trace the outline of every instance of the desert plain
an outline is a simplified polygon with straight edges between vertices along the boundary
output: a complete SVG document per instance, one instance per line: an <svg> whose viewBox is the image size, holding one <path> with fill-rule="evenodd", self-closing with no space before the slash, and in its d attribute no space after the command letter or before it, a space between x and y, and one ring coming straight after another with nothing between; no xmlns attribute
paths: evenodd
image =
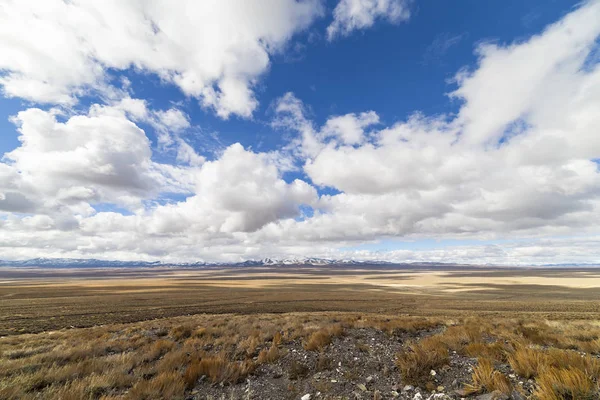
<svg viewBox="0 0 600 400"><path fill-rule="evenodd" d="M393 399L532 399L547 400L600 398L600 268L483 267L438 265L276 265L259 267L145 268L0 268L0 399Z"/></svg>

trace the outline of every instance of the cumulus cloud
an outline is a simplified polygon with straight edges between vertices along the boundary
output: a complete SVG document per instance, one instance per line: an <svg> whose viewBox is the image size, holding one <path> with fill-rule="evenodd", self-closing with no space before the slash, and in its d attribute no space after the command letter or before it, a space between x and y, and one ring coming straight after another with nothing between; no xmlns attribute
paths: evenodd
<svg viewBox="0 0 600 400"><path fill-rule="evenodd" d="M574 96L585 96L595 93L594 88L587 88L583 80L591 85L595 74L585 70L585 61L593 48L600 33L600 2L593 1L568 15L558 22L550 26L541 34L533 37L522 43L515 43L504 46L490 43L480 45L477 50L479 58L478 66L474 71L464 70L455 77L459 87L451 95L464 101L457 122L464 126L463 139L473 144L494 143L502 137L511 134L511 124L521 120L534 124L544 124L549 127L562 112L556 113L564 99L570 99Z"/></svg>
<svg viewBox="0 0 600 400"><path fill-rule="evenodd" d="M383 19L393 23L397 23L408 20L410 16L409 3L411 2L407 0L340 0L333 12L334 19L327 29L327 36L330 41L339 36L348 36L354 31L369 28L379 19Z"/></svg>
<svg viewBox="0 0 600 400"><path fill-rule="evenodd" d="M588 2L536 36L520 42L478 46L478 63L471 69L458 71L451 96L461 102L456 115L427 115L417 113L390 125L374 111L332 115L323 123L313 121L306 106L290 92L275 103L273 127L298 133L287 146L271 153L256 152L239 144L228 146L215 159L205 160L179 134L190 128L190 118L179 108L152 111L143 100L127 98L111 99L81 115L64 115L58 110L27 109L14 116L22 144L4 156L0 169L0 258L26 258L35 256L88 257L121 259L204 260L237 261L251 258L300 256L411 261L489 262L501 264L599 261L597 228L600 224L600 134L600 66L591 55L598 49L600 1ZM192 75L200 72L174 49L171 55L190 70L174 69L138 56L144 48L123 52L120 64L103 56L109 47L90 44L94 58L74 56L74 65L82 60L102 69L92 80L44 75L40 80L58 100L71 98L88 85L105 82L107 68L124 68L130 64L156 73L211 104L244 115L244 106L234 98L249 98L252 82L268 66L268 53L296 30L287 30L257 44L267 58L242 74L243 80L230 82L228 69L217 63L216 73L198 87ZM485 244L383 252L351 249L356 245L386 239L418 240L420 238L486 240ZM146 134L137 124L143 122L153 126L166 150L174 148L183 167L156 163ZM157 26L139 32L158 46L172 16L170 10L163 16L153 8L163 3L144 3ZM10 95L10 80L30 76L25 68L4 67L4 90ZM95 206L106 203L126 208L128 212L97 212ZM180 193L184 200L158 198L168 191ZM28 55L12 54L26 66L33 65ZM291 179L289 172L299 175L295 167L305 172L305 179ZM86 7L88 3L68 2L63 7ZM246 56L215 48L243 61ZM247 34L240 36L251 41L262 36ZM525 240L497 242L508 237L519 237ZM576 236L570 239L547 239L563 235ZM187 26L186 20L168 32ZM231 83L231 91L228 95L222 89ZM307 1L292 7L308 7ZM242 48L257 49L245 43Z"/></svg>
<svg viewBox="0 0 600 400"><path fill-rule="evenodd" d="M317 200L317 194L314 188L302 180L295 180L288 184L282 179L276 166L265 153L254 153L245 149L238 143L227 148L219 159L205 163L196 175L195 195L180 203L164 206L153 210L150 220L150 232L163 233L167 232L192 231L220 233L249 232L255 231L268 223L300 215L298 206L302 204L313 205Z"/></svg>
<svg viewBox="0 0 600 400"><path fill-rule="evenodd" d="M185 177L177 172L177 168L158 164L152 161L150 143L143 130L127 117L128 113L144 117L147 113L144 104L130 99L112 106L92 105L87 115L77 115L66 118L64 122L59 121L64 117L58 110L45 111L34 107L20 112L11 119L18 129L20 146L4 155L0 168L0 191L3 197L0 201L0 210L27 212L60 212L85 215L94 213L90 205L96 203L110 203L129 208L140 208L142 199L153 197L163 191L182 191L185 186Z"/></svg>
<svg viewBox="0 0 600 400"><path fill-rule="evenodd" d="M364 140L364 128L370 126L379 122L379 117L374 111L360 113L359 115L353 114L347 114L342 116L338 116L328 119L321 132L323 137L333 137L348 145L359 144Z"/></svg>
<svg viewBox="0 0 600 400"><path fill-rule="evenodd" d="M277 107L285 126L295 128L300 132L306 160L303 168L315 185L337 189L341 194L321 197L320 206L323 213L282 230L302 238L339 240L413 235L434 236L458 235L471 237L488 236L573 233L594 230L600 221L600 177L597 160L600 156L598 133L600 98L600 70L587 56L598 46L600 2L592 2L575 11L537 36L525 42L479 48L479 67L470 73L461 72L457 77L458 88L451 94L465 100L456 116L427 117L418 113L388 128L371 131L367 137L355 129L351 140L325 141L332 126L338 126L340 117L333 117L318 129L304 114L304 106L291 94L284 96ZM548 57L542 56L552 48L561 48ZM355 122L356 116L350 115L343 118Z"/></svg>
<svg viewBox="0 0 600 400"><path fill-rule="evenodd" d="M78 219L78 235L60 233L53 217L43 216L33 221L30 217L20 218L12 215L0 224L0 257L19 258L25 248L38 254L57 257L91 257L126 259L152 259L156 257L175 260L207 259L237 260L257 257L265 248L253 238L254 233L269 224L302 216L301 205L315 205L318 200L317 192L312 186L298 179L288 183L282 179L273 157L264 153L255 153L245 149L238 143L227 148L217 160L206 162L193 175L195 179L194 193L184 201L171 204L158 205L145 211L130 215L113 212L101 212Z"/></svg>
<svg viewBox="0 0 600 400"><path fill-rule="evenodd" d="M249 118L258 103L252 91L256 81L269 68L269 55L280 50L295 33L309 26L323 11L319 0L198 1L188 0L175 7L168 1L114 1L10 0L0 7L0 72L0 83L6 96L53 104L74 104L79 96L94 89L110 97L110 71L132 68L157 75L163 80L177 85L186 95L198 98L203 105L213 109L224 119L233 114Z"/></svg>

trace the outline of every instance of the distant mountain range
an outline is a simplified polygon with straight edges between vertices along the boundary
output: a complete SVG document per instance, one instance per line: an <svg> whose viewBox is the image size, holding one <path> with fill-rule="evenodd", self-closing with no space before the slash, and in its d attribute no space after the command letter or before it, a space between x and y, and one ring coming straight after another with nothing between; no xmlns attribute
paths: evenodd
<svg viewBox="0 0 600 400"><path fill-rule="evenodd" d="M113 268L136 267L201 267L224 266L242 267L247 266L264 266L287 265L342 265L365 264L371 265L394 264L383 261L370 261L338 260L314 258L303 258L277 259L267 258L260 260L250 260L236 263L226 262L213 263L204 262L166 263L162 262L103 260L95 259L46 258L35 258L26 260L0 260L0 266L8 266L66 268L74 267L87 268Z"/></svg>
<svg viewBox="0 0 600 400"><path fill-rule="evenodd" d="M55 258L36 258L25 260L0 260L0 266L17 267L73 268L125 268L142 267L147 268L158 267L167 268L172 267L185 268L226 266L231 267L264 266L304 266L308 265L319 266L370 265L424 267L457 267L461 266L468 267L474 267L477 265L455 263L423 262L413 262L399 263L384 261L362 261L342 259L300 258L275 259L267 258L260 260L251 260L240 262L194 262L174 263L139 261L130 261L87 259ZM539 267L592 267L600 265L591 263L566 263L564 264L553 264L535 265ZM493 267L494 265L489 264L476 266L486 266Z"/></svg>

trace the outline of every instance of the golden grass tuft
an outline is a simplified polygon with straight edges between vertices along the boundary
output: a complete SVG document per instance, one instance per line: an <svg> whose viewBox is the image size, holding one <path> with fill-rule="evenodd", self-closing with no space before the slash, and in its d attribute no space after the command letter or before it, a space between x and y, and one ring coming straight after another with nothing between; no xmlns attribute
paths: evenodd
<svg viewBox="0 0 600 400"><path fill-rule="evenodd" d="M173 372L168 372L159 375L148 381L140 381L134 385L132 389L127 393L127 398L133 400L169 399L177 400L184 398L185 390L185 383L180 374Z"/></svg>
<svg viewBox="0 0 600 400"><path fill-rule="evenodd" d="M448 364L449 358L448 348L439 335L426 338L409 346L409 349L401 352L397 355L396 364L405 382L416 385L426 385L430 378L430 371L441 367Z"/></svg>
<svg viewBox="0 0 600 400"><path fill-rule="evenodd" d="M473 382L472 384L467 384L465 388L468 394L481 393L487 393L497 391L506 394L510 394L512 391L512 386L508 378L499 371L495 370L492 361L486 358L480 358L478 361L478 365L474 368L472 376Z"/></svg>
<svg viewBox="0 0 600 400"><path fill-rule="evenodd" d="M473 343L480 342L481 338L481 332L478 324L470 323L462 325L450 326L440 335L440 340L451 350L459 352L462 352L467 345Z"/></svg>
<svg viewBox="0 0 600 400"><path fill-rule="evenodd" d="M223 353L216 356L211 356L204 358L199 361L197 366L198 376L205 375L209 378L212 383L225 383L232 384L240 382L253 372L257 365L251 361L229 361Z"/></svg>
<svg viewBox="0 0 600 400"><path fill-rule="evenodd" d="M172 328L169 332L169 336L173 338L174 340L179 341L190 337L194 331L193 327L188 325L180 325Z"/></svg>
<svg viewBox="0 0 600 400"><path fill-rule="evenodd" d="M569 351L554 349L549 349L546 353L546 365L557 368L565 368L569 367L578 369L588 376L600 377L600 360L599 360L588 355L582 355L574 351Z"/></svg>
<svg viewBox="0 0 600 400"><path fill-rule="evenodd" d="M262 349L258 356L257 361L257 363L261 364L266 363L272 363L276 361L280 356L279 347L275 344L275 340L272 345L271 345L269 349Z"/></svg>
<svg viewBox="0 0 600 400"><path fill-rule="evenodd" d="M518 346L514 353L508 356L509 363L514 371L519 375L527 379L535 377L538 375L542 368L546 363L546 357L544 353L535 349L523 346Z"/></svg>
<svg viewBox="0 0 600 400"><path fill-rule="evenodd" d="M591 377L579 369L570 367L565 369L551 368L546 369L541 373L536 381L537 386L533 396L540 400L565 400L569 399L576 400L593 400L599 398L598 387Z"/></svg>
<svg viewBox="0 0 600 400"><path fill-rule="evenodd" d="M497 361L506 361L509 353L512 349L507 346L502 342L498 341L493 343L474 342L467 345L464 349L465 354L471 357L475 357L480 358L480 357L487 358Z"/></svg>
<svg viewBox="0 0 600 400"><path fill-rule="evenodd" d="M320 329L312 333L304 344L304 349L311 351L321 350L326 346L330 344L333 338L343 335L344 331L343 327L339 323L332 326Z"/></svg>

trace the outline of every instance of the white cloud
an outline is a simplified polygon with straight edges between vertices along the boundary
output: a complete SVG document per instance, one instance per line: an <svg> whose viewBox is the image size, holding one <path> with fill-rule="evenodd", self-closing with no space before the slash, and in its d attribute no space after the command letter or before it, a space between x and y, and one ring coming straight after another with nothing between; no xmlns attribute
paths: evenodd
<svg viewBox="0 0 600 400"><path fill-rule="evenodd" d="M332 116L322 124L313 122L303 103L289 92L275 104L274 127L292 129L299 133L285 148L269 153L256 152L237 144L229 146L215 160L205 160L180 134L190 128L190 119L181 109L151 110L143 100L126 98L92 106L87 114L70 116L34 108L20 112L14 119L20 130L22 146L6 154L0 166L0 258L28 258L34 256L91 257L120 259L205 260L237 261L250 258L299 256L416 261L487 262L512 264L599 261L597 234L600 223L600 177L597 161L600 157L600 66L588 56L598 49L600 2L589 2L537 36L519 43L480 46L478 64L472 71L459 74L453 96L462 100L457 115L415 115L386 127L374 111ZM351 249L358 244L386 239L416 240L421 238L483 240L493 243L434 248L429 250L380 252ZM203 86L167 68L164 80L182 79L204 99L220 107L242 109L241 103L224 99L219 87L226 75ZM168 149L176 148L178 160L190 166L174 166L153 162L152 149L138 122L153 124ZM92 207L101 202L128 208L131 213L97 212ZM285 174L300 166L312 182L284 179ZM66 93L70 96L88 83L66 79ZM182 202L159 197L170 190L188 196ZM312 185L336 189L320 196ZM257 69L243 76L259 76L263 63ZM496 241L508 237L527 239L512 242ZM125 64L132 62L128 52L121 54ZM580 236L569 239L546 239L563 235ZM314 208L314 215L304 211L304 205Z"/></svg>
<svg viewBox="0 0 600 400"><path fill-rule="evenodd" d="M21 145L13 151L6 153L0 166L0 190L4 197L0 202L0 209L8 211L73 213L87 215L93 212L90 204L101 203L111 203L133 209L141 207L141 200L155 196L162 191L174 190L178 191L185 190L185 177L177 175L177 168L161 165L152 161L150 144L143 130L127 118L128 111L135 110L134 114L145 115L140 102L128 101L114 106L93 105L87 115L71 116L63 122L58 120L63 117L56 110L44 111L35 107L20 112L11 119L18 128ZM21 205L21 209L16 209L15 201Z"/></svg>
<svg viewBox="0 0 600 400"><path fill-rule="evenodd" d="M456 245L450 246L442 244L427 249L417 250L369 251L349 251L345 253L345 257L363 260L378 260L383 258L396 262L449 262L471 264L487 264L513 266L524 266L558 264L577 264L600 263L600 251L598 251L600 243L600 237L596 236L589 237L555 238L536 240L509 241L487 244Z"/></svg>
<svg viewBox="0 0 600 400"><path fill-rule="evenodd" d="M338 189L342 194L321 197L320 206L325 212L303 222L280 228L287 235L300 238L327 238L332 241L375 239L382 236L434 236L495 237L509 235L573 234L579 232L593 232L600 222L600 176L596 161L600 156L598 128L600 124L600 67L587 62L587 56L598 45L600 2L592 2L575 11L540 35L522 43L491 47L480 53L479 67L466 77L460 77L455 95L463 97L464 102L457 116L426 117L418 114L389 128L373 130L366 137L357 129L351 140L327 141L323 133L338 125L339 117L330 118L320 130L306 118L302 104L289 93L279 102L280 122L301 132L306 161L303 169L316 185ZM511 132L498 142L508 124L512 124Z"/></svg>
<svg viewBox="0 0 600 400"><path fill-rule="evenodd" d="M157 208L150 219L150 232L160 233L178 231L183 227L190 231L221 233L246 232L256 231L268 223L287 218L292 218L299 215L298 205L303 204L315 204L317 200L316 190L302 180L296 180L289 184L280 178L278 169L266 154L247 151L239 144L234 144L226 149L222 156L217 160L205 163L197 174L195 194L184 202Z"/></svg>
<svg viewBox="0 0 600 400"><path fill-rule="evenodd" d="M385 19L392 23L397 23L408 20L410 16L409 5L409 0L340 0L333 12L334 19L327 29L327 36L330 41L339 36L347 36L354 31L368 28L372 26L377 19Z"/></svg>
<svg viewBox="0 0 600 400"><path fill-rule="evenodd" d="M544 123L545 119L555 120L555 111L560 108L564 99L570 99L574 96L583 95L582 90L593 92L593 88L586 88L582 80L590 80L589 76L582 68L600 33L600 2L592 1L547 28L542 34L535 36L523 43L516 43L504 46L496 44L481 44L477 50L479 61L477 68L473 72L463 71L456 76L459 87L451 95L466 101L461 109L457 123L464 125L463 140L473 144L494 143L500 138L511 123L523 119L531 123Z"/></svg>
<svg viewBox="0 0 600 400"><path fill-rule="evenodd" d="M321 133L323 137L331 137L338 138L343 143L349 145L360 144L364 138L364 128L370 126L379 122L379 117L374 111L360 113L359 115L353 114L347 114L342 116L338 116L330 118L322 129Z"/></svg>
<svg viewBox="0 0 600 400"><path fill-rule="evenodd" d="M309 26L314 19L322 13L322 7L319 0L310 0L194 1L179 2L176 8L168 1L100 1L81 0L65 2L61 0L9 0L0 7L0 71L4 71L0 78L5 95L45 103L74 104L79 96L89 90L98 90L110 97L110 70L121 70L133 68L158 75L162 80L176 84L186 95L198 98L204 106L213 108L220 117L225 118L232 114L249 117L258 104L252 91L256 81L268 69L270 54L279 51L295 33Z"/></svg>

